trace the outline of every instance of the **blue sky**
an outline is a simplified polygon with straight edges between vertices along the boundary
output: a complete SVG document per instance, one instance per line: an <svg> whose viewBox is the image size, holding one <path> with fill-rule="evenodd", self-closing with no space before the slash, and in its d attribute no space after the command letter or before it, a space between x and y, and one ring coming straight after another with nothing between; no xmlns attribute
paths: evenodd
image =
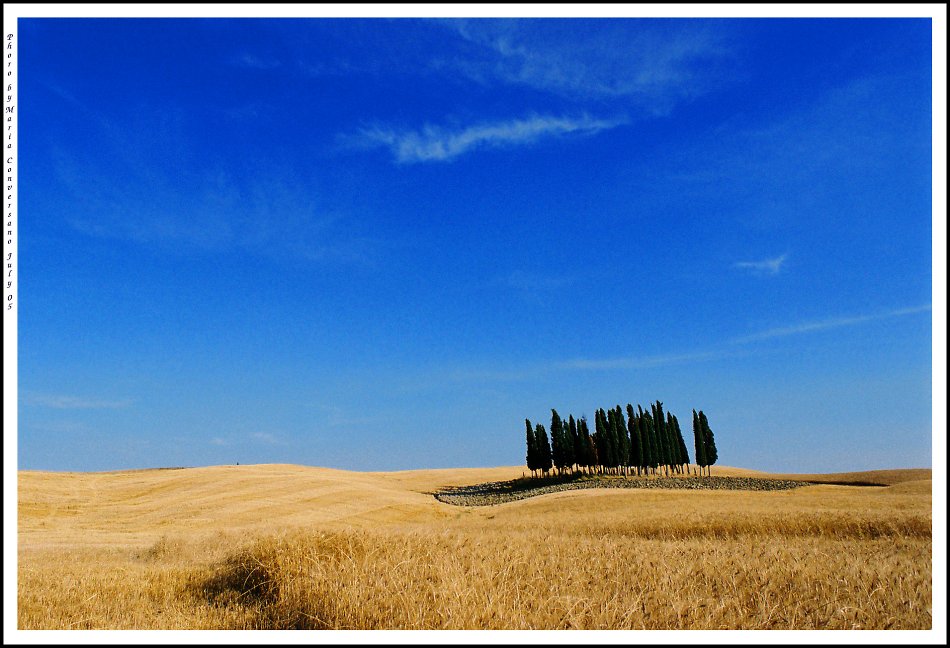
<svg viewBox="0 0 950 648"><path fill-rule="evenodd" d="M828 471L931 466L932 382L931 26L923 19L561 20L20 19L19 469L100 470L161 466L283 462L366 470L521 464L524 418L550 424L550 409L592 417L595 408L657 400L687 422L692 408L706 411L724 464L777 471Z"/></svg>

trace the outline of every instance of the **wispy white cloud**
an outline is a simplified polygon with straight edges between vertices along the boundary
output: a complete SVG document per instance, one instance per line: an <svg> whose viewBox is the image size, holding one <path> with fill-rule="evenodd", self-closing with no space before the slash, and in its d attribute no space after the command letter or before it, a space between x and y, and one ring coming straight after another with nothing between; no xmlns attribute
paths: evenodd
<svg viewBox="0 0 950 648"><path fill-rule="evenodd" d="M734 348L686 353L645 356L620 356L600 358L585 358L559 359L495 368L456 368L438 378L443 384L445 380L453 382L518 382L528 380L535 380L543 376L568 372L643 369L679 364L688 364L714 360L734 356L741 353Z"/></svg>
<svg viewBox="0 0 950 648"><path fill-rule="evenodd" d="M692 364L742 356L752 353L752 349L740 350L727 344L711 345L709 350L646 356L617 356L613 357L560 359L500 367L476 368L472 367L456 368L440 375L439 382L519 382L571 371L597 371L646 369L681 364ZM883 313L835 318L772 329L729 340L732 345L741 344L835 328L853 326L872 321L900 317L929 311L933 308L927 305L898 309Z"/></svg>
<svg viewBox="0 0 950 648"><path fill-rule="evenodd" d="M122 409L131 406L132 400L104 400L70 395L37 393L30 392L24 395L22 399L25 405L29 405L57 409Z"/></svg>
<svg viewBox="0 0 950 648"><path fill-rule="evenodd" d="M540 139L574 134L591 135L626 123L625 119L597 119L587 115L573 116L549 116L533 115L523 119L480 124L453 129L438 126L426 125L420 130L405 130L401 131L379 127L365 129L355 136L343 137L343 141L359 147L372 147L383 146L389 148L398 163L439 162L448 161L474 149L507 147L534 143Z"/></svg>
<svg viewBox="0 0 950 648"><path fill-rule="evenodd" d="M869 187L886 180L890 161L898 157L914 160L929 159L930 134L929 117L924 129L916 107L907 114L907 102L880 101L880 97L912 97L914 72L906 75L885 75L861 77L818 93L812 100L791 104L761 119L751 119L743 113L736 113L685 146L667 151L643 171L677 183L677 194L656 197L668 204L675 202L691 203L708 194L711 183L717 187L717 197L710 200L726 213L728 219L753 232L781 233L827 227L829 205L837 204L843 187L851 183ZM890 211L868 207L860 216L865 232L884 231L892 226ZM931 221L906 219L904 236L918 236L920 225ZM797 260L798 251L794 249L788 265ZM875 192L864 192L865 200Z"/></svg>
<svg viewBox="0 0 950 648"><path fill-rule="evenodd" d="M887 319L930 311L932 306L928 305L899 309L883 313L834 318L811 322L801 323L790 326L770 329L746 336L733 339L732 343L745 343L807 333L817 331L857 325L872 321Z"/></svg>
<svg viewBox="0 0 950 648"><path fill-rule="evenodd" d="M757 274L777 275L780 272L788 257L787 253L774 258L755 261L744 261L735 263L734 267L750 270Z"/></svg>
<svg viewBox="0 0 950 648"><path fill-rule="evenodd" d="M497 82L520 85L573 98L588 99L624 98L638 100L643 105L657 112L665 112L679 100L702 94L725 78L730 51L725 42L727 34L722 27L700 22L675 24L667 22L599 21L477 20L449 20L442 23L453 30L469 44L471 50L455 59L441 62L444 67L455 69L475 81L487 84Z"/></svg>
<svg viewBox="0 0 950 648"><path fill-rule="evenodd" d="M722 358L733 353L723 351L700 352L639 357L635 356L594 359L580 358L554 363L552 369L596 370L609 369L633 369L646 368L705 361Z"/></svg>
<svg viewBox="0 0 950 648"><path fill-rule="evenodd" d="M222 446L226 446L231 444L228 441L219 437L215 437L210 440L211 445Z"/></svg>
<svg viewBox="0 0 950 648"><path fill-rule="evenodd" d="M334 195L316 177L277 162L266 165L268 170L260 174L238 173L221 167L205 169L187 177L176 175L166 156L168 152L147 128L136 127L120 140L104 139L103 146L110 154L74 156L63 152L56 159L60 181L74 198L73 209L63 215L69 225L83 234L97 238L126 240L180 252L216 253L234 251L275 258L372 266L380 250L391 243L369 235L358 219L348 214L340 196ZM178 151L192 151L190 143L173 129L167 138ZM119 163L121 172L111 167Z"/></svg>

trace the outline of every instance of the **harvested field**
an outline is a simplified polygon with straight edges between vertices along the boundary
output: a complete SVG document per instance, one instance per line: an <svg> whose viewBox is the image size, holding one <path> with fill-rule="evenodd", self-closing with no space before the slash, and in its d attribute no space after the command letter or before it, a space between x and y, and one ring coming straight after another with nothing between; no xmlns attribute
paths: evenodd
<svg viewBox="0 0 950 648"><path fill-rule="evenodd" d="M896 470L890 486L863 487L793 482L796 487L779 490L680 489L610 487L560 491L489 507L453 506L432 496L442 489L518 479L521 468L504 468L362 473L282 465L261 465L111 473L19 473L18 627L22 629L483 629L924 629L932 626L931 503L930 480L906 479ZM771 475L720 467L708 483L772 484ZM858 473L852 482L873 481Z"/></svg>

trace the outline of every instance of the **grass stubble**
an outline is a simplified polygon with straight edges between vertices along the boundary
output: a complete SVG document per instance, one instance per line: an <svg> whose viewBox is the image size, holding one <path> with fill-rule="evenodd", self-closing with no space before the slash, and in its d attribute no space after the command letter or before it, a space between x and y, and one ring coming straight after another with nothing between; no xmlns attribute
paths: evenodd
<svg viewBox="0 0 950 648"><path fill-rule="evenodd" d="M597 489L561 492L489 507L456 507L436 501L431 494L441 487L516 477L520 468L356 473L295 466L268 465L115 473L19 473L18 629L930 629L932 624L931 471L895 471L874 476L875 487L819 484L778 492ZM869 472L825 481L867 480ZM723 467L719 475L750 473Z"/></svg>

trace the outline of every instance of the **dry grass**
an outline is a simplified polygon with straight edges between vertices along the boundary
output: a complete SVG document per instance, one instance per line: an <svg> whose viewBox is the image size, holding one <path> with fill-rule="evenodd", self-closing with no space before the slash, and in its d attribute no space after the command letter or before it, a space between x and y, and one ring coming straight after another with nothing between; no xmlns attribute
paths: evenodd
<svg viewBox="0 0 950 648"><path fill-rule="evenodd" d="M429 494L440 487L519 477L521 468L360 473L290 466L232 466L196 469L92 474L19 473L18 627L126 629L247 628L653 629L764 628L930 628L932 623L931 524L930 472L891 471L871 478L864 472L827 480L894 484L886 487L816 485L785 492L597 490L563 492L492 507L464 509L436 502ZM721 468L713 474L751 474L755 471Z"/></svg>

